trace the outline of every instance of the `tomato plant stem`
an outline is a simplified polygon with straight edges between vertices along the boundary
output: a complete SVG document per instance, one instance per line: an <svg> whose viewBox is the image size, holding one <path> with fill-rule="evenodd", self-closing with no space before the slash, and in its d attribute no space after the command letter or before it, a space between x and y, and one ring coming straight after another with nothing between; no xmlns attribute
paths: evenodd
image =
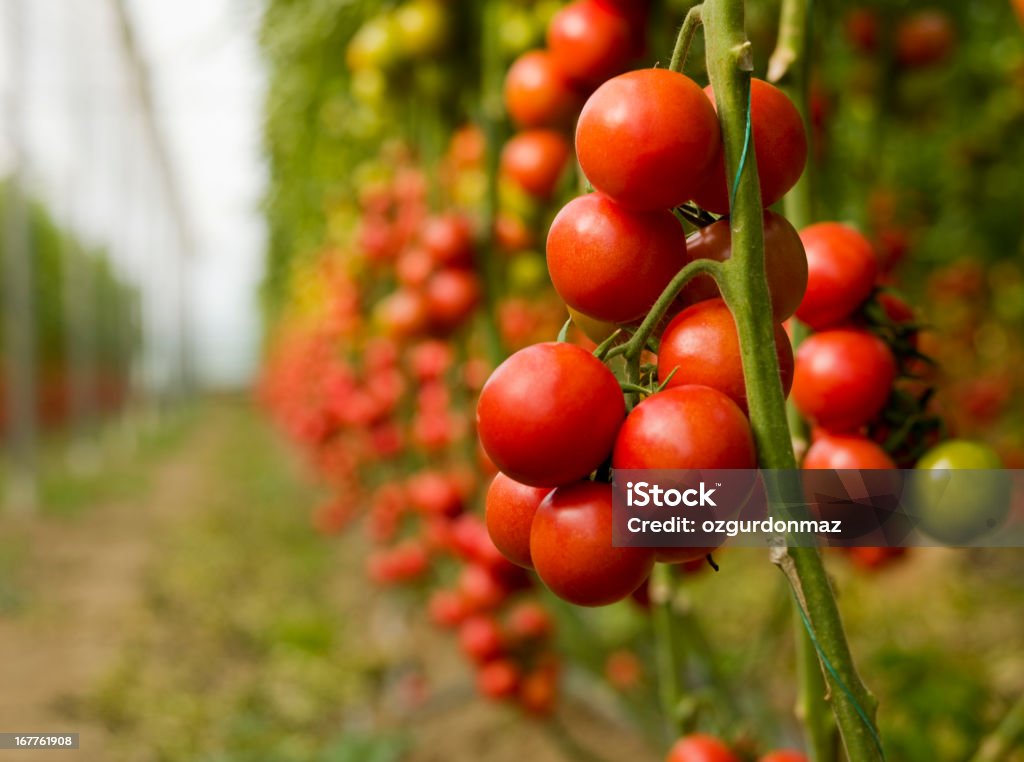
<svg viewBox="0 0 1024 762"><path fill-rule="evenodd" d="M753 65L750 43L745 36L743 0L705 0L702 13L705 29L708 69L722 126L727 178L736 178L731 208L732 257L725 263L720 287L736 321L743 360L744 376L752 426L762 468L792 470L796 468L774 342L774 329L764 264L763 215L754 149L749 134L750 77ZM799 607L827 675L830 700L850 762L871 762L884 759L874 720L876 701L858 677L831 586L817 548L781 548L775 550L772 557L788 578ZM800 485L780 480L783 493L800 490Z"/></svg>
<svg viewBox="0 0 1024 762"><path fill-rule="evenodd" d="M677 649L679 639L675 636L673 622L673 589L670 566L658 563L652 573L651 584L652 621L655 634L655 643L658 672L658 682L659 696L663 715L672 737L682 734L680 704L682 697L680 677L680 666Z"/></svg>
<svg viewBox="0 0 1024 762"><path fill-rule="evenodd" d="M697 30L702 22L702 6L698 5L691 8L687 14L676 41L670 63L670 70L676 72L682 72L691 46Z"/></svg>

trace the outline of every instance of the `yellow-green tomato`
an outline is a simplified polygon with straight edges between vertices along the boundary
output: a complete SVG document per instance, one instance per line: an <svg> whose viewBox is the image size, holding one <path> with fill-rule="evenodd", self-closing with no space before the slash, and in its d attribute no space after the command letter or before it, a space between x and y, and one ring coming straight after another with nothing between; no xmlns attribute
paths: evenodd
<svg viewBox="0 0 1024 762"><path fill-rule="evenodd" d="M955 438L937 445L924 454L916 465L916 473L911 475L913 507L923 531L947 545L966 545L1003 524L1010 510L1011 480L996 452L985 443Z"/></svg>
<svg viewBox="0 0 1024 762"><path fill-rule="evenodd" d="M599 344L612 335L618 327L613 323L599 320L586 315L570 307L566 307L570 316L574 324L592 341Z"/></svg>
<svg viewBox="0 0 1024 762"><path fill-rule="evenodd" d="M544 284L547 280L547 272L545 258L536 252L523 252L514 256L510 261L508 267L508 273L511 286L515 291L522 292L531 291Z"/></svg>
<svg viewBox="0 0 1024 762"><path fill-rule="evenodd" d="M346 53L346 60L350 69L357 70L371 68L385 69L398 59L398 43L395 25L391 17L387 15L379 15L367 20L350 41Z"/></svg>
<svg viewBox="0 0 1024 762"><path fill-rule="evenodd" d="M402 52L408 57L417 58L435 55L443 49L448 40L449 28L448 18L444 5L437 0L410 0L397 8L394 13L394 19Z"/></svg>

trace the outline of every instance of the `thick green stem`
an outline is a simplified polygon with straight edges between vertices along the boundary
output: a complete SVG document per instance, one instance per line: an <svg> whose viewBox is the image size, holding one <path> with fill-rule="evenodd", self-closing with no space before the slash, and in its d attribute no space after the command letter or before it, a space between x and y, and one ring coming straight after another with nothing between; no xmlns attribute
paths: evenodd
<svg viewBox="0 0 1024 762"><path fill-rule="evenodd" d="M1024 744L1024 696L1021 696L1013 706L993 733L986 738L976 754L971 758L970 762L1002 762L1010 758L1010 755Z"/></svg>
<svg viewBox="0 0 1024 762"><path fill-rule="evenodd" d="M765 274L763 238L763 218L754 147L749 142L750 73L753 67L750 44L744 30L744 0L706 0L703 9L708 66L722 128L728 179L739 177L731 206L732 256L723 267L722 293L735 318L740 341L751 421L762 469L794 470L796 466L774 344L774 326ZM827 668L830 699L850 762L873 762L884 759L874 722L876 700L865 688L854 666L830 583L817 548L776 548L772 559L784 570L814 640L823 666ZM781 484L783 495L800 490L800 484Z"/></svg>
<svg viewBox="0 0 1024 762"><path fill-rule="evenodd" d="M680 672L680 663L676 649L678 643L673 624L674 613L672 609L673 604L671 571L668 565L658 563L652 573L651 582L652 623L654 628L656 653L658 672L658 685L662 714L670 731L670 737L674 737L684 731L680 725L680 702L682 698Z"/></svg>

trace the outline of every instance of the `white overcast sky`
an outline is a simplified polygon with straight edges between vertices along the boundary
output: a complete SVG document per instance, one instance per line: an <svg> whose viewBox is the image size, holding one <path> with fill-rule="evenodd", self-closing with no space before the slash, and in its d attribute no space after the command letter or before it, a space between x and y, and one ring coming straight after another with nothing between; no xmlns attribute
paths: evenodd
<svg viewBox="0 0 1024 762"><path fill-rule="evenodd" d="M261 0L125 0L143 57L148 65L159 126L168 144L173 170L193 233L196 249L189 276L190 312L201 375L215 384L245 381L256 365L259 325L256 289L263 269L264 231L259 210L265 175L260 148L263 77L256 40ZM0 80L10 95L11 61L23 61L24 97L18 107L26 167L33 190L91 240L109 247L121 271L146 284L152 345L158 350L157 364L169 364L176 324L173 254L164 227L145 212L147 200L155 198L153 168L137 115L131 112L130 84L124 64L111 0L0 0L3 7ZM21 54L10 48L11 28L20 25ZM9 141L0 147L0 166L10 162ZM10 108L1 118L5 136L11 136Z"/></svg>

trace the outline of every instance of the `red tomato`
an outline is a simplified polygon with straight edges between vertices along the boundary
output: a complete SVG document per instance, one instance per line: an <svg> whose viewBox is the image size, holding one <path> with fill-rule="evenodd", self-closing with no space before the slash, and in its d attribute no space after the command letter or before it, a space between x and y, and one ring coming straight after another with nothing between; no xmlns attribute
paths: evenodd
<svg viewBox="0 0 1024 762"><path fill-rule="evenodd" d="M574 199L561 210L551 225L547 241L547 264L553 285L567 305L597 320L621 323L639 318L647 312L673 277L687 263L685 231L669 210L646 212L630 211L601 194L593 193Z"/></svg>
<svg viewBox="0 0 1024 762"><path fill-rule="evenodd" d="M534 640L541 640L551 635L554 627L551 616L539 602L526 600L518 604L509 612L507 626L510 634L521 640L527 641Z"/></svg>
<svg viewBox="0 0 1024 762"><path fill-rule="evenodd" d="M803 469L833 469L838 470L896 469L896 464L878 444L859 434L830 434L826 432L816 437L813 443L807 452L803 462Z"/></svg>
<svg viewBox="0 0 1024 762"><path fill-rule="evenodd" d="M408 338L422 332L426 326L428 317L426 301L422 295L409 289L400 288L380 301L374 309L375 315L387 335L394 338Z"/></svg>
<svg viewBox="0 0 1024 762"><path fill-rule="evenodd" d="M505 144L501 158L501 172L532 196L547 200L554 192L571 155L571 147L561 133L552 130L539 129L522 132L513 137Z"/></svg>
<svg viewBox="0 0 1024 762"><path fill-rule="evenodd" d="M573 88L568 78L547 51L535 50L523 54L510 67L504 85L504 96L506 108L512 120L522 128L569 126L581 107L582 98Z"/></svg>
<svg viewBox="0 0 1024 762"><path fill-rule="evenodd" d="M794 750L776 750L762 756L758 762L809 762L808 758L803 754Z"/></svg>
<svg viewBox="0 0 1024 762"><path fill-rule="evenodd" d="M847 39L857 51L866 54L873 53L878 47L880 27L879 18L874 10L867 8L854 8L846 14L844 21L844 32Z"/></svg>
<svg viewBox="0 0 1024 762"><path fill-rule="evenodd" d="M846 320L870 295L878 275L878 261L870 242L856 230L840 223L827 222L810 225L799 234L805 248L808 265L808 279L806 292L795 314L803 322L815 330L822 330Z"/></svg>
<svg viewBox="0 0 1024 762"><path fill-rule="evenodd" d="M703 734L693 734L677 740L666 758L666 762L740 762L739 757L734 754L724 742L712 736Z"/></svg>
<svg viewBox="0 0 1024 762"><path fill-rule="evenodd" d="M431 254L421 247L413 247L405 250L398 258L396 262L396 278L401 285L414 289L422 287L435 269L435 261Z"/></svg>
<svg viewBox="0 0 1024 762"><path fill-rule="evenodd" d="M652 210L672 208L692 198L704 180L720 147L720 127L711 102L696 84L686 76L663 69L646 69L626 73L604 83L589 99L582 110L576 132L576 150L582 170L596 189L629 208Z"/></svg>
<svg viewBox="0 0 1024 762"><path fill-rule="evenodd" d="M482 389L477 408L477 429L485 450L498 467L516 481L533 486L558 486L586 477L608 457L625 414L625 405L619 385L613 374L589 352L568 343L542 343L519 350L497 368Z"/></svg>
<svg viewBox="0 0 1024 762"><path fill-rule="evenodd" d="M908 68L924 68L940 64L950 56L956 43L956 30L948 14L938 9L927 9L912 14L901 21L896 30L896 57L900 64Z"/></svg>
<svg viewBox="0 0 1024 762"><path fill-rule="evenodd" d="M782 90L760 79L751 79L751 111L753 144L756 157L763 206L767 207L777 202L796 184L803 172L807 157L807 138L800 113ZM730 196L734 179L726 176L724 153L719 151L706 182L693 196L698 205L718 214L727 214L730 209ZM704 89L714 105L714 93L710 86Z"/></svg>
<svg viewBox="0 0 1024 762"><path fill-rule="evenodd" d="M480 281L472 271L448 268L440 271L431 277L426 286L426 301L428 313L432 324L439 329L446 331L456 329L469 318L479 303L481 296Z"/></svg>
<svg viewBox="0 0 1024 762"><path fill-rule="evenodd" d="M537 716L546 716L552 713L557 695L558 670L556 665L542 665L525 675L521 682L519 693L519 702L524 711Z"/></svg>
<svg viewBox="0 0 1024 762"><path fill-rule="evenodd" d="M477 686L480 694L488 698L497 699L507 698L517 694L521 676L519 668L513 663L505 659L500 659L483 665L477 673Z"/></svg>
<svg viewBox="0 0 1024 762"><path fill-rule="evenodd" d="M521 484L500 473L495 476L488 490L486 498L486 525L492 541L505 557L517 565L532 569L529 544L532 521L540 503L551 490Z"/></svg>
<svg viewBox="0 0 1024 762"><path fill-rule="evenodd" d="M655 394L641 402L629 415L620 430L615 445L612 463L614 469L753 469L757 464L753 437L749 423L740 408L724 394L707 386L688 385L675 387Z"/></svg>
<svg viewBox="0 0 1024 762"><path fill-rule="evenodd" d="M572 80L583 85L595 86L624 70L630 60L633 47L632 33L627 18L592 0L577 0L562 8L551 20L547 32L547 46L554 61Z"/></svg>
<svg viewBox="0 0 1024 762"><path fill-rule="evenodd" d="M654 563L654 551L644 548L617 548L612 546L612 486L606 483L582 481L555 489L542 503L534 520L530 542L531 554L537 574L552 592L571 603L582 606L608 605L629 596L649 575Z"/></svg>
<svg viewBox="0 0 1024 762"><path fill-rule="evenodd" d="M808 265L803 244L797 231L783 216L764 210L764 227L765 268L775 322L782 322L794 313L805 293L808 277ZM700 229L687 239L687 251L689 259L705 258L723 262L731 257L731 236L730 221L725 219ZM720 296L718 286L710 276L700 276L689 283L683 292L683 298L690 303Z"/></svg>
<svg viewBox="0 0 1024 762"><path fill-rule="evenodd" d="M833 432L855 431L873 419L884 408L896 376L896 362L890 350L882 340L868 332L852 329L834 329L812 335L803 341L797 352L792 393L793 401L800 413L821 427Z"/></svg>
<svg viewBox="0 0 1024 762"><path fill-rule="evenodd" d="M449 214L427 220L420 235L421 244L440 267L471 267L475 258L472 226L466 218L456 214Z"/></svg>
<svg viewBox="0 0 1024 762"><path fill-rule="evenodd" d="M1024 25L1024 0L1011 0L1013 6L1022 25Z"/></svg>
<svg viewBox="0 0 1024 762"><path fill-rule="evenodd" d="M476 663L482 664L500 657L504 652L504 639L498 623L491 617L486 615L477 615L466 620L461 624L459 632L459 640L461 648L464 654Z"/></svg>
<svg viewBox="0 0 1024 762"><path fill-rule="evenodd" d="M495 240L499 248L504 252L511 254L522 252L531 248L535 242L533 231L522 219L512 214L502 213L497 216L494 229Z"/></svg>
<svg viewBox="0 0 1024 762"><path fill-rule="evenodd" d="M723 299L713 299L700 302L686 309L674 318L665 329L660 342L658 358L658 379L662 384L671 376L668 388L690 384L705 385L724 393L745 411L747 406L739 339L733 317ZM792 384L794 359L790 339L780 324L775 326L775 341L783 390L787 396Z"/></svg>

